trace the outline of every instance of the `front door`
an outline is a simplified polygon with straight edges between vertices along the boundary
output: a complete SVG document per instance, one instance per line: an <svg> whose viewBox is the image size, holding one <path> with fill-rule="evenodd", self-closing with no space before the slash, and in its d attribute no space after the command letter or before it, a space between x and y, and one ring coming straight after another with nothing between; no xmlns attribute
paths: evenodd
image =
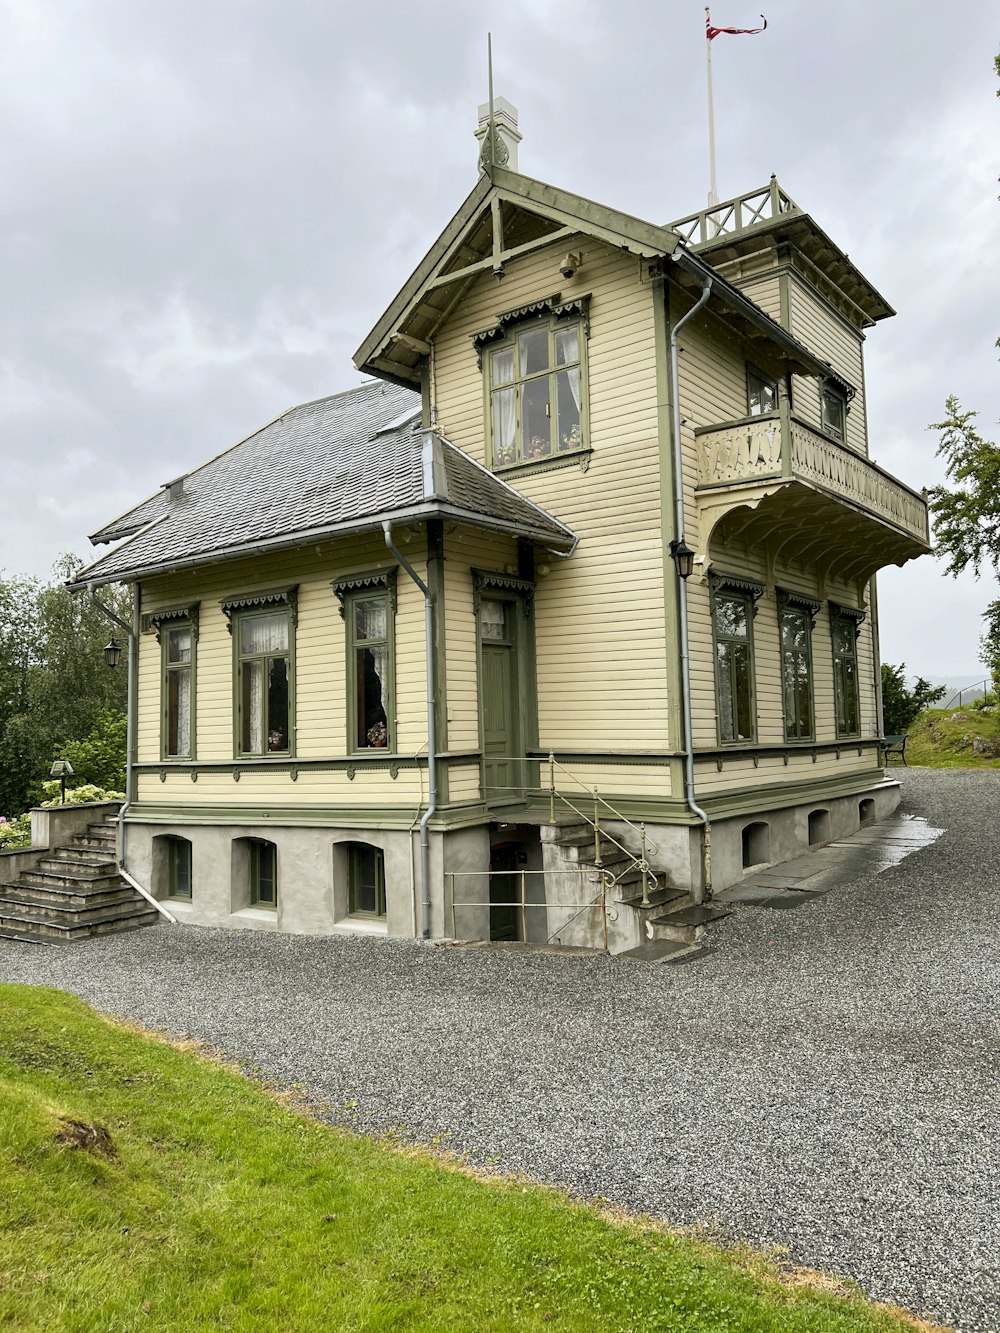
<svg viewBox="0 0 1000 1333"><path fill-rule="evenodd" d="M482 723L485 796L487 800L517 799L523 795L520 713L515 608L514 603L484 599L480 606Z"/></svg>

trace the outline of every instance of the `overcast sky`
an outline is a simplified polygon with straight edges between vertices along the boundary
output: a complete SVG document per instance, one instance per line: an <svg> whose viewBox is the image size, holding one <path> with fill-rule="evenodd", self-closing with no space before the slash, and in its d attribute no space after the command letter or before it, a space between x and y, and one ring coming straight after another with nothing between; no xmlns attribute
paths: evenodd
<svg viewBox="0 0 1000 1333"><path fill-rule="evenodd" d="M707 187L703 6L691 0L533 0L494 6L388 0L377 6L324 0L0 0L0 427L3 445L0 568L44 575L60 550L89 553L88 531L291 405L357 383L350 356L476 179L475 108L485 97L485 24L493 22L497 91L520 108L521 171L661 223L704 206ZM940 419L949 391L979 410L983 433L995 439L1000 408L996 339L1000 333L995 5L965 0L937 12L899 0L767 0L768 32L758 37L720 37L713 43L720 196L762 185L772 173L852 257L900 313L868 334L867 372L872 457L916 488L942 477L927 423ZM979 611L997 592L995 581L948 580L931 557L879 576L884 657L929 675L978 674ZM714 23L754 27L760 3L716 0Z"/></svg>

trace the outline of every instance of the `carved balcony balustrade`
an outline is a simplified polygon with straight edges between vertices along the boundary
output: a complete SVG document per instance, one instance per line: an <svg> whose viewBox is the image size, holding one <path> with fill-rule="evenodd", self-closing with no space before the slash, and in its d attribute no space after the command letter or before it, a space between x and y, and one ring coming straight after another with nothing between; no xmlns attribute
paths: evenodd
<svg viewBox="0 0 1000 1333"><path fill-rule="evenodd" d="M903 563L930 550L927 503L923 495L911 490L863 455L819 432L785 411L696 430L698 469L696 487L702 547L733 540L760 545L774 557L780 548L785 556L863 582L881 566Z"/></svg>

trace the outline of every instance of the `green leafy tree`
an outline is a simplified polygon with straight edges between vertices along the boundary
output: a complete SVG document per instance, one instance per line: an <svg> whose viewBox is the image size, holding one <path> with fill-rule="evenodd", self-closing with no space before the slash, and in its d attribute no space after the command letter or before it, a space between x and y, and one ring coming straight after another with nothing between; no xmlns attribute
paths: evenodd
<svg viewBox="0 0 1000 1333"><path fill-rule="evenodd" d="M56 562L50 583L20 577L0 578L0 813L11 817L23 811L38 795L38 783L47 777L55 750L64 743L90 737L102 712L125 714L128 676L123 666L114 672L107 669L102 650L113 628L108 619L84 594L72 595L64 585L81 569L81 561L66 555ZM129 596L124 589L104 589L101 598L125 620L130 618Z"/></svg>
<svg viewBox="0 0 1000 1333"><path fill-rule="evenodd" d="M882 662L881 670L883 711L883 735L904 735L922 711L931 704L940 700L945 693L945 686L933 687L925 678L918 678L912 690L907 687L905 676L905 663L895 666Z"/></svg>
<svg viewBox="0 0 1000 1333"><path fill-rule="evenodd" d="M990 672L994 691L1000 693L1000 599L990 604L983 616L986 626L986 630L980 641L980 653L982 662Z"/></svg>
<svg viewBox="0 0 1000 1333"><path fill-rule="evenodd" d="M928 428L941 434L938 454L944 456L951 486L935 486L928 491L929 505L934 521L937 555L947 560L947 572L956 575L971 567L977 578L984 567L1000 574L1000 447L981 436L975 427L976 411L963 411L956 396L951 394L946 401L947 418Z"/></svg>
<svg viewBox="0 0 1000 1333"><path fill-rule="evenodd" d="M73 784L92 784L105 789L123 790L125 785L127 719L125 713L113 710L103 710L97 714L90 732L81 740L68 740L57 746L54 756L68 759L74 770Z"/></svg>

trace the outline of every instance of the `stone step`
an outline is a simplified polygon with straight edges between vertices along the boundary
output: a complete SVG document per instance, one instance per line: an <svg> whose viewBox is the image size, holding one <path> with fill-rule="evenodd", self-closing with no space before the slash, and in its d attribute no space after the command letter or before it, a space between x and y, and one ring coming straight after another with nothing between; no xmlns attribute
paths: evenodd
<svg viewBox="0 0 1000 1333"><path fill-rule="evenodd" d="M651 888L649 894L649 907L661 908L672 902L679 904L679 900L688 898L688 894L683 890L669 887L658 880L656 888ZM631 881L624 886L619 885L619 894L615 900L621 904L640 909L643 907L641 886L637 877L635 881Z"/></svg>
<svg viewBox="0 0 1000 1333"><path fill-rule="evenodd" d="M91 865L116 864L113 848L104 847L94 848L79 846L61 845L54 848L54 856L50 858L64 862L81 863Z"/></svg>
<svg viewBox="0 0 1000 1333"><path fill-rule="evenodd" d="M648 940L637 947L618 954L617 958L656 964L675 964L694 960L706 955L709 951L705 947L667 939Z"/></svg>
<svg viewBox="0 0 1000 1333"><path fill-rule="evenodd" d="M116 836L118 825L117 819L112 823L107 821L95 823L89 823L87 826L87 836L96 837L103 839L107 839Z"/></svg>
<svg viewBox="0 0 1000 1333"><path fill-rule="evenodd" d="M8 940L44 946L53 943L49 939L14 929L0 926L0 940Z"/></svg>
<svg viewBox="0 0 1000 1333"><path fill-rule="evenodd" d="M116 841L114 837L105 839L96 837L91 834L81 834L72 836L69 845L75 850L86 850L98 851L106 855L112 856L116 855Z"/></svg>
<svg viewBox="0 0 1000 1333"><path fill-rule="evenodd" d="M66 876L86 880L117 875L118 867L115 861L107 858L96 862L73 859L68 857L46 856L38 862L37 872Z"/></svg>
<svg viewBox="0 0 1000 1333"><path fill-rule="evenodd" d="M17 883L0 885L0 911L5 903L43 909L54 908L66 910L81 910L137 901L135 891L129 886L107 889L86 889L83 893Z"/></svg>
<svg viewBox="0 0 1000 1333"><path fill-rule="evenodd" d="M38 909L30 906L19 910L11 906L0 905L0 928L48 938L83 938L93 934L108 933L109 928L130 928L152 923L159 915L156 909L137 896L137 901L108 908L99 908L92 911L75 911L65 908Z"/></svg>
<svg viewBox="0 0 1000 1333"><path fill-rule="evenodd" d="M72 892L79 885L97 888L116 888L121 886L122 882L115 866L114 873L83 874L78 871L68 873L64 870L38 870L22 871L18 878L18 882L25 885L33 885L50 886Z"/></svg>
<svg viewBox="0 0 1000 1333"><path fill-rule="evenodd" d="M732 914L732 908L712 906L705 904L694 904L675 911L671 911L652 919L652 924L676 927L702 927Z"/></svg>
<svg viewBox="0 0 1000 1333"><path fill-rule="evenodd" d="M157 924L160 915L151 907L147 913L114 919L90 925L74 926L59 926L47 923L29 925L23 921L11 925L0 917L0 937L38 944L55 945L83 940L93 936L123 932Z"/></svg>

